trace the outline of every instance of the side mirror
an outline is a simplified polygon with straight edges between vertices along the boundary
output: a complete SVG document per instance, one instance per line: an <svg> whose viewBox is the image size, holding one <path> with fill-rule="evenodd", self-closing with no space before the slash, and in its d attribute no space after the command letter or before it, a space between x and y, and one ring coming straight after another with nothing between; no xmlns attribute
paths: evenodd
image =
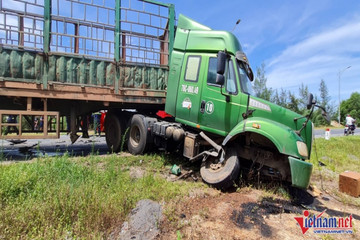
<svg viewBox="0 0 360 240"><path fill-rule="evenodd" d="M310 93L308 97L307 109L309 110L309 108L310 110L313 104L313 94Z"/></svg>
<svg viewBox="0 0 360 240"><path fill-rule="evenodd" d="M217 74L223 75L225 71L227 55L225 52L221 51L218 52L217 61Z"/></svg>
<svg viewBox="0 0 360 240"><path fill-rule="evenodd" d="M254 75L252 70L248 64L247 66L247 73L248 77L251 82L254 80Z"/></svg>
<svg viewBox="0 0 360 240"><path fill-rule="evenodd" d="M216 84L223 86L225 81L224 75L218 74L217 75L216 80Z"/></svg>

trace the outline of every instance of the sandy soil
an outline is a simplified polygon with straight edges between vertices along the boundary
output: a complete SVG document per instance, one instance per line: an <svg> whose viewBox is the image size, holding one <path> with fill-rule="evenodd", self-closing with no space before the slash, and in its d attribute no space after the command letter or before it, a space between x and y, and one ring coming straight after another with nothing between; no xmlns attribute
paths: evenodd
<svg viewBox="0 0 360 240"><path fill-rule="evenodd" d="M298 239L360 239L359 229L360 213L360 208L350 204L345 204L336 197L329 191L316 189L313 191L297 191L291 192L291 198L271 193L265 190L258 190L254 188L245 187L233 192L221 192L213 189L201 190L191 193L188 197L176 200L170 203L165 206L165 216L161 226L161 235L157 238L162 240L173 239L285 239L293 240ZM304 235L294 217L303 217L304 210L308 210L312 214L317 215L326 210L322 217L346 217L352 214L353 220L353 234L324 234L314 233L314 230L310 228ZM328 187L334 184L330 181ZM315 179L313 183L319 183Z"/></svg>

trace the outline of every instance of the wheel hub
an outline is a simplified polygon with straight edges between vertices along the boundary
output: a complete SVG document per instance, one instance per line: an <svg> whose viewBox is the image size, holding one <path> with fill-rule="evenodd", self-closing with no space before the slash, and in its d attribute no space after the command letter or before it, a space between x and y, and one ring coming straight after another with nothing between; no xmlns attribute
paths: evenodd
<svg viewBox="0 0 360 240"><path fill-rule="evenodd" d="M220 163L212 163L211 165L210 163L210 168L215 171L216 170L220 169L222 166L222 164Z"/></svg>

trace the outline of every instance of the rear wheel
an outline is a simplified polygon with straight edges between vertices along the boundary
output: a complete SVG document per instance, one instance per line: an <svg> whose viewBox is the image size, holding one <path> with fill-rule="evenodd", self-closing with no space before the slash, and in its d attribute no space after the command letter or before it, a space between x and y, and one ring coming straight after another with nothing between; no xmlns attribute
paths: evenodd
<svg viewBox="0 0 360 240"><path fill-rule="evenodd" d="M119 152L121 147L121 142L122 132L121 123L119 117L114 114L110 113L109 115L108 113L105 119L105 134L106 142L108 147L111 152Z"/></svg>
<svg viewBox="0 0 360 240"><path fill-rule="evenodd" d="M218 158L210 158L206 162L202 164L200 171L201 176L204 182L216 188L221 189L225 189L231 186L234 182L239 177L240 167L239 159L238 159L236 151L232 148L228 148L226 151L224 163L222 164L218 163Z"/></svg>
<svg viewBox="0 0 360 240"><path fill-rule="evenodd" d="M132 117L130 125L130 129L128 143L128 148L129 152L135 155L141 154L145 152L147 144L147 133L145 124L143 120L143 116L138 114L137 114Z"/></svg>

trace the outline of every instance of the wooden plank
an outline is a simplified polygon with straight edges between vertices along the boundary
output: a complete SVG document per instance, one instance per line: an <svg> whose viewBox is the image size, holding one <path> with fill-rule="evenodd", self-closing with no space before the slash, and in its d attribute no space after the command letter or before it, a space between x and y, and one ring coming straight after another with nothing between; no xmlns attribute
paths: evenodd
<svg viewBox="0 0 360 240"><path fill-rule="evenodd" d="M60 136L59 121L60 121L59 112L49 111L29 111L7 110L0 110L0 117L2 118L3 115L14 115L18 116L18 123L2 123L0 120L0 134L1 138L6 139L29 139L52 138L59 138ZM43 116L43 126L42 133L44 134L32 135L23 135L22 132L22 117L25 116ZM57 124L57 130L56 128L55 134L49 135L48 132L48 116L55 117ZM3 135L1 131L2 127L11 127L9 126L17 127L18 129L18 134L16 135Z"/></svg>

